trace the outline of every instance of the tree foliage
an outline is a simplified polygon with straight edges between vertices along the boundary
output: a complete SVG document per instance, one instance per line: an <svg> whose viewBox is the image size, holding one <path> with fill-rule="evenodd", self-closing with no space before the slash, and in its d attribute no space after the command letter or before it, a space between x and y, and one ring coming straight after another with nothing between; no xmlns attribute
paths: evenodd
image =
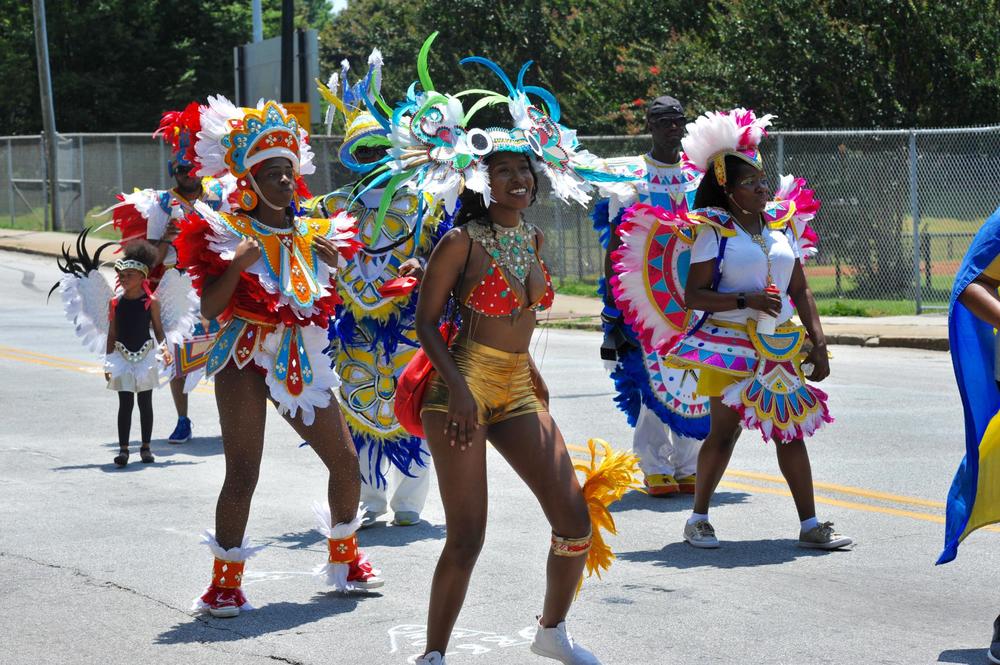
<svg viewBox="0 0 1000 665"><path fill-rule="evenodd" d="M441 32L430 61L436 85L446 91L495 83L483 69L458 66L459 59L471 54L486 55L513 73L528 59L534 59L533 80L556 91L568 123L586 133L635 133L642 130L645 103L659 94L672 94L685 102L691 113L743 104L778 115L782 127L917 126L988 124L1000 122L1000 8L996 0L973 2L915 0L710 0L701 3L678 0L525 0L427 0L418 4L403 0L353 0L324 30L321 67L328 72L343 56L362 68L372 46L378 46L386 57L383 90L388 98L399 97L416 75L414 63L420 42L435 29Z"/></svg>
<svg viewBox="0 0 1000 665"><path fill-rule="evenodd" d="M217 92L230 96L234 93L233 48L252 40L251 2L244 0L110 0L93 1L46 0L46 13L49 51L57 129L61 132L150 131L156 127L162 112ZM0 101L0 117L4 122L4 133L38 133L41 125L32 4L21 0L0 0ZM323 28L330 17L328 0L297 0L296 27ZM264 0L262 15L265 38L280 34L281 0Z"/></svg>
<svg viewBox="0 0 1000 665"><path fill-rule="evenodd" d="M421 0L351 0L345 10L331 16L329 0L297 0L296 25L321 30L321 70L327 75L346 57L360 76L373 45L381 49L385 58L384 91L388 100L399 99L415 76L416 51L429 33L440 31L430 62L436 86L444 91L498 84L482 67L461 67L458 60L473 53L491 58L513 73L529 58L537 63L528 78L557 92L567 123L586 133L634 133L642 130L644 105L655 95L669 93L684 101L691 113L741 104L778 115L780 127L917 126L992 124L1000 121L1000 0L704 0ZM59 131L149 131L162 111L214 93L233 94L233 48L251 40L249 0L47 0L49 47ZM0 111L5 133L35 133L41 128L31 2L0 0ZM280 28L280 0L263 0L265 37L277 35Z"/></svg>

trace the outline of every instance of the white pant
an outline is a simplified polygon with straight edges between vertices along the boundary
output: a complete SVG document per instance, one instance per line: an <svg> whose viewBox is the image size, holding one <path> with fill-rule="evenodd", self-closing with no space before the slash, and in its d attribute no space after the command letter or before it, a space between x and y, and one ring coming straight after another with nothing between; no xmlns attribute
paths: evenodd
<svg viewBox="0 0 1000 665"><path fill-rule="evenodd" d="M360 495L362 512L373 512L379 515L386 513L388 502L394 513L405 511L420 513L424 506L430 486L430 456L426 456L427 466L423 467L411 463L410 470L415 477L406 476L387 459L383 458L381 471L387 476L388 486L379 488L373 484L362 482ZM391 489L392 493L391 500L386 501Z"/></svg>
<svg viewBox="0 0 1000 665"><path fill-rule="evenodd" d="M665 474L681 477L696 473L697 459L701 443L699 439L679 435L666 426L653 411L642 404L633 436L633 452L639 457L639 465L644 475Z"/></svg>

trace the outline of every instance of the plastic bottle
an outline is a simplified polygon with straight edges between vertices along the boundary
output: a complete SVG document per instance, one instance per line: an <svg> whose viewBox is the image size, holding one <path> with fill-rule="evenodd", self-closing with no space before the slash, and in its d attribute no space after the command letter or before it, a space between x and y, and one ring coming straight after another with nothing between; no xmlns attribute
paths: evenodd
<svg viewBox="0 0 1000 665"><path fill-rule="evenodd" d="M775 333L777 318L768 314L763 311L758 311L756 330L758 334L771 335ZM767 286L764 292L775 294L780 294L780 289L772 283Z"/></svg>

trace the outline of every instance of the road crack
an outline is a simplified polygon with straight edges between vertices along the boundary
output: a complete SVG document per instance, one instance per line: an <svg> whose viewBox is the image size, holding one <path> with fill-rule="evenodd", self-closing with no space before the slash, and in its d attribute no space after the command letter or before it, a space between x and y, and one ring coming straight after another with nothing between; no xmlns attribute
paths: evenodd
<svg viewBox="0 0 1000 665"><path fill-rule="evenodd" d="M84 584L95 587L118 590L137 596L180 614L189 619L193 619L204 628L234 635L247 640L255 640L258 636L240 631L228 626L218 625L199 615L194 615L189 611L180 608L128 586L109 580L101 579L76 567L44 561L22 554L0 551L0 558L6 557L38 566L69 573L81 579ZM250 655L254 657L294 665L308 665L303 661L272 654L249 654L241 652L243 656ZM232 652L209 640L197 640L197 644L216 652L232 656Z"/></svg>
<svg viewBox="0 0 1000 665"><path fill-rule="evenodd" d="M78 568L39 560L29 556L7 552L0 552L0 557L7 557L31 563L35 565L67 572L82 579L84 583L92 586L115 589L129 593L189 617L189 612L130 587L113 581L100 579Z"/></svg>

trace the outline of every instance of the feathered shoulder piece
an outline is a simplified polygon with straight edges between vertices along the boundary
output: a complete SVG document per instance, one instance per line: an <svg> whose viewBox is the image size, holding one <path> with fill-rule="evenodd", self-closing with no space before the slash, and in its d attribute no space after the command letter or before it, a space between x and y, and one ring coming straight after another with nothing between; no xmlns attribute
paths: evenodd
<svg viewBox="0 0 1000 665"><path fill-rule="evenodd" d="M77 237L75 244L75 257L69 247L64 245L56 264L64 275L49 291L49 296L58 288L60 293L66 317L74 326L75 332L85 347L96 353L103 354L109 327L110 300L116 295L107 279L99 272L101 254L106 248L119 246L117 242L104 243L91 255L87 249L86 242L90 228L86 228Z"/></svg>
<svg viewBox="0 0 1000 665"><path fill-rule="evenodd" d="M820 202L815 196L813 190L807 188L806 179L787 174L781 177L773 199L775 203L791 203L791 210L786 222L788 227L792 229L804 259L816 255L819 236L810 224L820 208Z"/></svg>

